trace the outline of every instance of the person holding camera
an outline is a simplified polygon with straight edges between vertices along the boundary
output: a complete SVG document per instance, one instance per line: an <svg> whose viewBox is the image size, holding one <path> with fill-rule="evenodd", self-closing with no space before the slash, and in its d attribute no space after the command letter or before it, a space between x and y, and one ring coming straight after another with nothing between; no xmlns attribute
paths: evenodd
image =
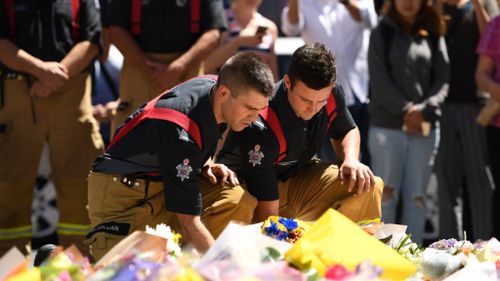
<svg viewBox="0 0 500 281"><path fill-rule="evenodd" d="M275 81L277 81L279 76L277 64L277 59L274 48L275 43L278 36L277 26L270 20L261 15L257 10L260 5L261 0L256 1L232 0L230 8L226 10L226 16L229 29L222 34L219 46L205 61L205 73L216 73L218 70L228 58L240 51L252 51L268 64L272 70Z"/></svg>

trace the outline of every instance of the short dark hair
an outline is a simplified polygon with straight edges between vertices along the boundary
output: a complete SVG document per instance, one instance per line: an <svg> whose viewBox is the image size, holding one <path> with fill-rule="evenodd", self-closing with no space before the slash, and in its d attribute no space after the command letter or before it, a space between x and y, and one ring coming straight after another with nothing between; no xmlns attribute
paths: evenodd
<svg viewBox="0 0 500 281"><path fill-rule="evenodd" d="M267 97L271 97L274 92L274 80L273 75L268 65L264 62L256 55L250 52L239 52L239 53L228 59L225 64L221 68L218 77L217 86L226 85L231 91L231 95L237 95L246 89L253 89Z"/></svg>
<svg viewBox="0 0 500 281"><path fill-rule="evenodd" d="M299 80L303 82L306 86L315 90L319 90L334 84L336 79L336 66L335 57L331 51L325 47L325 45L321 43L314 43L310 44L307 44L299 48L293 53L289 67L288 73L291 83L292 88L297 80Z"/></svg>

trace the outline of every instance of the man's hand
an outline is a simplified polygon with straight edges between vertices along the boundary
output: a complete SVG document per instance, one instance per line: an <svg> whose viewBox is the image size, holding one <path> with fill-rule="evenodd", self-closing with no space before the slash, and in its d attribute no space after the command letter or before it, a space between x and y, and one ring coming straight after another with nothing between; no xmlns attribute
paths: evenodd
<svg viewBox="0 0 500 281"><path fill-rule="evenodd" d="M174 86L180 82L180 76L184 73L186 69L186 65L179 61L180 60L176 60L169 64L166 64L158 62L148 61L146 62L148 66L152 68L152 78L153 82L159 89L164 90Z"/></svg>
<svg viewBox="0 0 500 281"><path fill-rule="evenodd" d="M340 178L343 185L348 180L348 191L352 192L355 186L356 180L358 183L358 193L366 192L370 191L371 187L375 185L375 178L372 172L369 167L363 164L357 159L346 159L342 164L340 168Z"/></svg>
<svg viewBox="0 0 500 281"><path fill-rule="evenodd" d="M106 105L98 104L93 106L92 108L92 112L94 117L99 123L103 124L111 122L112 117L114 116L116 112L116 108L118 107L119 103L118 101L112 101L105 104Z"/></svg>
<svg viewBox="0 0 500 281"><path fill-rule="evenodd" d="M46 98L50 96L53 92L52 90L39 80L38 80L34 82L30 89L30 96L33 98L38 97L42 98Z"/></svg>
<svg viewBox="0 0 500 281"><path fill-rule="evenodd" d="M209 163L203 167L202 174L205 177L212 183L215 184L220 183L221 185L228 184L232 186L236 186L240 184L239 183L236 173L231 170L226 166L222 164ZM220 182L217 180L220 179Z"/></svg>
<svg viewBox="0 0 500 281"><path fill-rule="evenodd" d="M57 62L43 62L42 64L34 74L50 91L55 91L61 88L66 82L69 78L69 73L67 67L61 63Z"/></svg>

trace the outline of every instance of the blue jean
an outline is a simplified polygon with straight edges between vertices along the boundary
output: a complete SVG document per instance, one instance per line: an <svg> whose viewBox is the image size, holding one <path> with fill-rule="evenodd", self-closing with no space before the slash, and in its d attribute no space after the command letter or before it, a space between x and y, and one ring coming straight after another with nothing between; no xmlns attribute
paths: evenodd
<svg viewBox="0 0 500 281"><path fill-rule="evenodd" d="M407 233L411 233L413 242L422 243L426 216L426 211L424 198L425 192L430 176L439 141L439 129L433 129L428 137L414 136L409 135L400 130L377 127L371 127L369 131L369 148L372 153L372 169L375 174L383 179L385 183L385 188L394 190L391 194L384 198L382 204L382 220L387 223L400 223L408 225ZM396 211L399 200L401 200L402 205L400 221L396 221L397 216Z"/></svg>

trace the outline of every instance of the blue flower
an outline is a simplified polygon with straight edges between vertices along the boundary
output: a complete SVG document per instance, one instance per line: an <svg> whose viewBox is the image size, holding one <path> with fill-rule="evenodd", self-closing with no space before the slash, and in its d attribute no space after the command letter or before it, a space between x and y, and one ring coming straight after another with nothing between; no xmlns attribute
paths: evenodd
<svg viewBox="0 0 500 281"><path fill-rule="evenodd" d="M298 227L298 224L294 219L290 218L291 219L280 217L278 220L288 231L292 231Z"/></svg>
<svg viewBox="0 0 500 281"><path fill-rule="evenodd" d="M287 237L288 239L288 232L284 231L280 231L277 235L276 238L277 240L282 241L286 239Z"/></svg>
<svg viewBox="0 0 500 281"><path fill-rule="evenodd" d="M271 236L278 235L280 232L280 230L278 226L275 222L271 222L269 226L265 228L266 235Z"/></svg>

